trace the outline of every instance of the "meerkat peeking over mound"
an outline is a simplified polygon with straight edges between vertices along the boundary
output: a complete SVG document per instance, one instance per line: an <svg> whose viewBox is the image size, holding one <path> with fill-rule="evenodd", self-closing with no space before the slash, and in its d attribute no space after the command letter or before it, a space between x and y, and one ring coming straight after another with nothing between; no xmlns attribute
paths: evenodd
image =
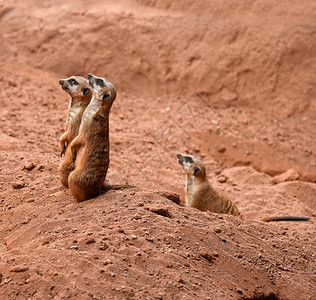
<svg viewBox="0 0 316 300"><path fill-rule="evenodd" d="M70 173L68 180L69 187L72 194L78 202L86 200L100 195L104 180L106 176L109 164L109 113L116 96L116 91L112 83L104 78L97 77L91 74L88 74L89 83L93 89L93 96L82 117L81 123L78 136L74 139L70 145L72 155L72 159L75 163L75 167L74 171Z"/></svg>
<svg viewBox="0 0 316 300"><path fill-rule="evenodd" d="M183 168L186 174L186 204L187 206L196 208L202 211L206 211L208 210L212 212L230 214L242 218L242 216L237 207L227 198L223 195L219 194L210 184L207 179L205 167L203 163L198 159L193 156L189 155L177 154L178 161Z"/></svg>
<svg viewBox="0 0 316 300"><path fill-rule="evenodd" d="M186 174L186 206L194 207L202 211L206 211L208 210L212 212L230 214L244 219L236 206L229 199L215 191L208 181L206 175L205 165L198 159L190 155L177 154L178 161L183 168ZM262 219L263 222L280 221L307 221L310 219L306 217L290 216L274 216Z"/></svg>
<svg viewBox="0 0 316 300"><path fill-rule="evenodd" d="M58 169L62 185L66 188L68 188L68 177L70 173L74 170L74 163L72 159L72 155L70 150L68 146L78 134L82 116L92 97L92 90L87 79L83 77L79 76L72 76L66 79L60 79L59 83L62 89L69 94L71 98L70 101L67 120L67 129L65 133L60 137L61 151L61 157L64 153L65 155L64 159Z"/></svg>

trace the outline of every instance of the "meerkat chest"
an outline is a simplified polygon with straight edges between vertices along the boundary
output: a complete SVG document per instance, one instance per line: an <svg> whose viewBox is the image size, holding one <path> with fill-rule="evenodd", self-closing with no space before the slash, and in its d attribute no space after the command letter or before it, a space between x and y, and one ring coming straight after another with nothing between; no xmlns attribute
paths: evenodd
<svg viewBox="0 0 316 300"><path fill-rule="evenodd" d="M205 205L204 204L204 203L212 200L212 195L210 195L210 190L211 190L209 185L206 181L204 182L200 182L198 183L193 180L187 180L187 202L188 206L196 207L200 208Z"/></svg>
<svg viewBox="0 0 316 300"><path fill-rule="evenodd" d="M192 179L193 178L187 177L186 184L187 193L186 196L186 201L188 206L191 206L193 201L194 195L194 183Z"/></svg>
<svg viewBox="0 0 316 300"><path fill-rule="evenodd" d="M88 121L93 119L94 115L96 114L99 109L99 105L89 105L92 103L90 103L83 114L82 119L82 125L87 123Z"/></svg>
<svg viewBox="0 0 316 300"><path fill-rule="evenodd" d="M67 124L68 124L72 123L76 116L80 113L81 109L81 106L80 105L76 105L69 108L69 110Z"/></svg>

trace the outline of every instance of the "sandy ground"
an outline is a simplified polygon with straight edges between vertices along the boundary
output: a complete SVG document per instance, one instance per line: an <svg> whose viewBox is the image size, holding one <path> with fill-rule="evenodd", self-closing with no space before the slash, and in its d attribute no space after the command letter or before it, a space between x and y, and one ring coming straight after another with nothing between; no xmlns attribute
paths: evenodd
<svg viewBox="0 0 316 300"><path fill-rule="evenodd" d="M316 299L316 230L316 4L314 0L268 1L137 0L101 1L31 1L0 1L1 62L0 67L0 157L0 298L7 299L301 299ZM73 198L60 184L57 168L60 162L58 137L64 132L69 98L59 87L58 80L74 74L86 76L88 72L108 78L117 88L118 96L113 106L110 119L111 164L106 179L113 184L126 183L136 185L136 189L112 191L94 199L72 206ZM236 204L244 216L243 221L231 216L206 213L184 206L185 174L175 158L178 152L192 154L202 159L207 168L209 181ZM262 223L260 218L280 215L296 215L310 217L308 222L288 222Z"/></svg>

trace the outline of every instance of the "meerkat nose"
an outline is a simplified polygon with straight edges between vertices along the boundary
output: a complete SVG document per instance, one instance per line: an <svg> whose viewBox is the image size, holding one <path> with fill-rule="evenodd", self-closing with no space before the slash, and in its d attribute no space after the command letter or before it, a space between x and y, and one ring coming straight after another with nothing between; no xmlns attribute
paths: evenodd
<svg viewBox="0 0 316 300"><path fill-rule="evenodd" d="M178 153L177 156L178 159L182 157L182 155Z"/></svg>
<svg viewBox="0 0 316 300"><path fill-rule="evenodd" d="M88 73L88 75L87 75L89 79L93 76L92 74Z"/></svg>
<svg viewBox="0 0 316 300"><path fill-rule="evenodd" d="M64 82L64 80L59 80L59 84L62 85Z"/></svg>

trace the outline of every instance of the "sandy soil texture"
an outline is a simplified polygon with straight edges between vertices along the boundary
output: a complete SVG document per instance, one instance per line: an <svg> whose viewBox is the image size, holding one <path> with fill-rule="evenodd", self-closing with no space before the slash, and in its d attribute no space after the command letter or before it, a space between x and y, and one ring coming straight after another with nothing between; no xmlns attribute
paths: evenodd
<svg viewBox="0 0 316 300"><path fill-rule="evenodd" d="M316 2L312 0L271 1L140 0L16 1L0 1L0 86L0 299L270 299L295 300L316 299L316 70ZM107 180L113 184L130 184L138 186L134 189L110 191L94 199L70 206L74 200L69 191L62 188L58 175L58 166L62 159L59 155L59 138L65 129L69 96L59 88L58 80L72 75L86 76L88 72L107 78L116 85L118 95L111 112L110 121L111 160ZM236 204L244 216L244 220L185 207L185 174L176 159L177 152L193 154L206 164L209 181ZM309 216L308 222L285 222L263 223L260 218L282 215Z"/></svg>

